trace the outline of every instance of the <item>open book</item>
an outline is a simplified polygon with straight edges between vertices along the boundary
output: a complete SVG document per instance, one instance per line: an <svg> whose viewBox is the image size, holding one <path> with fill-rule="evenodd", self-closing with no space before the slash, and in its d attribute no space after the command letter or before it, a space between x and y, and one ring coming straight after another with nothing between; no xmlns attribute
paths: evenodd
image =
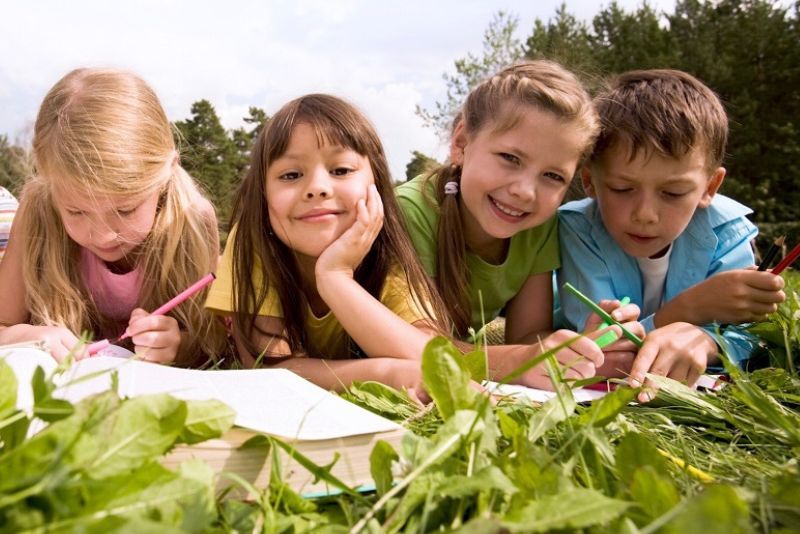
<svg viewBox="0 0 800 534"><path fill-rule="evenodd" d="M514 384L503 384L487 380L482 383L489 393L496 397L504 397L543 403L557 396L554 391L543 390ZM597 400L605 396L615 387L615 383L605 382L600 382L601 387L591 389L587 388L575 388L571 390L575 401L579 403L585 403ZM709 390L717 390L723 388L725 383L719 380L719 375L701 375L697 383L698 388Z"/></svg>
<svg viewBox="0 0 800 534"><path fill-rule="evenodd" d="M354 487L370 484L369 455L375 442L382 438L397 448L404 431L399 425L353 404L284 369L222 370L205 371L176 368L129 359L99 356L77 361L58 381L64 384L55 395L75 403L88 395L108 390L111 384L111 369L118 372L118 389L121 396L128 397L165 392L184 400L216 399L229 405L236 413L235 428L222 437L191 446L179 446L164 459L165 466L174 467L187 458L196 457L203 459L216 471L231 471L263 488L269 479L270 459L262 448L238 447L257 432L281 438L319 465L330 465L337 453L341 456L331 473ZM0 345L0 355L15 371L19 382L18 407L25 410L34 404L29 381L37 365L50 374L58 365L48 353L35 348L4 348ZM282 451L282 476L284 481L302 493L326 492L323 483L312 484L313 476ZM74 383L74 379L95 374L91 378Z"/></svg>

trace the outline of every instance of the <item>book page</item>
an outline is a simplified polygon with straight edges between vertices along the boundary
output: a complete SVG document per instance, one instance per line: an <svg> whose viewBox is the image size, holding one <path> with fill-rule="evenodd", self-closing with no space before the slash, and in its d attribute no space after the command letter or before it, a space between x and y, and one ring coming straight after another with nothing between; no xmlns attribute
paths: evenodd
<svg viewBox="0 0 800 534"><path fill-rule="evenodd" d="M552 391L537 389L519 385L509 384L501 384L491 381L484 381L483 384L492 395L507 396L542 403L556 397L556 393ZM572 389L573 396L578 403L589 402L602 398L608 392L580 388Z"/></svg>
<svg viewBox="0 0 800 534"><path fill-rule="evenodd" d="M96 356L78 361L55 380L60 387L53 395L74 403L90 395L108 390L111 385L111 370L117 370L119 383L119 394L124 397L161 393L167 393L184 400L198 400L215 399L228 404L236 413L235 425L291 440L321 440L398 430L400 425L357 406L284 369L221 370L211 371L184 369L130 359L107 356ZM41 365L49 376L56 368L58 363L48 353L34 348L12 348L4 356L15 372L19 383L18 407L29 410L34 405L30 381L36 366ZM0 346L0 358L5 354Z"/></svg>
<svg viewBox="0 0 800 534"><path fill-rule="evenodd" d="M223 370L207 371L181 369L129 360L134 369L134 381L125 387L125 394L140 395L154 393L169 393L181 399L216 399L226 403L237 412L236 425L292 440L319 440L396 430L400 426L353 404L284 369Z"/></svg>
<svg viewBox="0 0 800 534"><path fill-rule="evenodd" d="M31 381L33 374L37 367L42 367L46 375L51 374L56 368L58 364L49 353L33 347L0 347L0 356L15 372L18 384L16 407L29 413L33 408L34 402Z"/></svg>

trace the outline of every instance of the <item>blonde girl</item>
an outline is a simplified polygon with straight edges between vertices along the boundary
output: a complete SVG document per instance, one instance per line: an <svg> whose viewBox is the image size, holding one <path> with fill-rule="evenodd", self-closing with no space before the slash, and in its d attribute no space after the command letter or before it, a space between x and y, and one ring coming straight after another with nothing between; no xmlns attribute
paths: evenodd
<svg viewBox="0 0 800 534"><path fill-rule="evenodd" d="M427 341L436 333L446 330L444 309L417 258L401 222L382 145L372 125L353 106L336 97L314 93L297 99L282 107L265 126L254 146L250 169L238 193L232 225L235 231L228 241L218 276L206 305L220 313L233 314L233 331L243 363L286 367L326 388L339 389L355 380L379 380L396 387L414 388L419 380L419 359Z"/></svg>
<svg viewBox="0 0 800 534"><path fill-rule="evenodd" d="M577 78L558 64L543 60L523 62L504 69L472 89L454 125L448 163L427 177L418 177L396 189L416 249L429 274L435 278L459 337L466 338L469 328L478 330L505 309L505 341L510 345L489 347L489 366L496 378L502 377L526 360L577 335L569 331L552 332L552 271L560 265L556 212L579 165L595 139L599 126L591 99ZM590 339L582 338L556 354L560 362L571 367L566 376L589 376L603 361L602 351ZM523 384L546 388L550 382L540 365L522 377Z"/></svg>
<svg viewBox="0 0 800 534"><path fill-rule="evenodd" d="M129 72L99 69L77 69L64 76L46 95L36 119L33 142L35 173L24 186L7 253L0 267L0 343L45 339L53 356L60 360L75 349L79 358L85 355L84 349L76 349L81 332L87 331L95 338L117 337L127 330L135 351L147 360L192 365L216 355L224 345L224 330L202 307L202 295L189 300L165 316L149 317L148 313L215 268L219 248L214 210L179 163L171 126L154 92L141 78Z"/></svg>

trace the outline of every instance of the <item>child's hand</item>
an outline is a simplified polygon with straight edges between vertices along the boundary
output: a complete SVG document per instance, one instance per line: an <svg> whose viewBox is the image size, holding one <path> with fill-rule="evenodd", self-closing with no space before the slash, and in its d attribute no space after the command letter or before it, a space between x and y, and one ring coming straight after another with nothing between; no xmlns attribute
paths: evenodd
<svg viewBox="0 0 800 534"><path fill-rule="evenodd" d="M65 327L57 326L33 326L27 325L25 330L27 339L36 339L44 341L50 353L59 363L66 359L68 355L73 354L75 360L80 360L88 356L85 344L80 346L80 340L74 333Z"/></svg>
<svg viewBox="0 0 800 534"><path fill-rule="evenodd" d="M181 339L178 322L175 318L164 315L151 315L140 307L133 311L126 331L130 336L135 346L135 353L146 361L161 363L168 363L174 361L177 355Z"/></svg>
<svg viewBox="0 0 800 534"><path fill-rule="evenodd" d="M708 333L693 324L678 322L650 331L633 364L629 380L632 387L639 387L645 380L646 373L664 376L686 383L690 387L695 387L700 376L706 369L709 359L715 356L718 351L716 343ZM650 392L643 391L638 398L642 402L649 401L652 397Z"/></svg>
<svg viewBox="0 0 800 534"><path fill-rule="evenodd" d="M352 226L324 250L317 260L316 267L316 276L333 272L344 272L352 277L353 273L369 251L383 226L384 213L382 201L375 185L370 185L367 189L366 199L359 199L356 205L356 218Z"/></svg>
<svg viewBox="0 0 800 534"><path fill-rule="evenodd" d="M681 307L682 316L674 314L669 316L673 319L699 325L715 322L726 323L740 323L762 321L769 314L777 311L777 304L785 300L783 279L766 271L758 271L753 267L746 269L740 269L723 272L715 275L687 290L672 301ZM671 303L667 303L663 309L668 309Z"/></svg>
<svg viewBox="0 0 800 534"><path fill-rule="evenodd" d="M638 349L634 343L621 335L618 340L602 348L604 356L604 363L595 371L599 375L608 378L621 378L629 375L634 360ZM639 307L635 304L621 305L620 300L602 300L598 304L603 310L607 312L616 320L622 323L624 327L641 338L645 338L645 331L643 325L637 321L640 313ZM587 320L585 334L595 331L603 320L596 314L592 313Z"/></svg>
<svg viewBox="0 0 800 534"><path fill-rule="evenodd" d="M528 357L533 358L566 342L575 339L572 343L556 352L555 357L561 367L564 378L569 379L583 379L593 377L596 373L596 369L604 363L604 355L602 351L592 339L569 330L558 330L537 344L531 345L531 351ZM538 364L523 374L519 381L522 385L542 389L552 389L552 383L544 364ZM601 335L604 331L590 333L590 337ZM619 328L615 326L611 327L619 334Z"/></svg>

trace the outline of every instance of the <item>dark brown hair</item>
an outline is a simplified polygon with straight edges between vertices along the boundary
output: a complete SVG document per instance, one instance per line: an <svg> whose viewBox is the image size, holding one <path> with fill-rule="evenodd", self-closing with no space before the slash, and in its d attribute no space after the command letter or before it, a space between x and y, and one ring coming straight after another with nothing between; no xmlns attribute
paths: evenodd
<svg viewBox="0 0 800 534"><path fill-rule="evenodd" d="M431 281L420 264L402 221L398 205L393 192L390 174L382 145L374 128L356 108L339 98L322 94L312 94L301 97L286 104L272 117L261 131L253 149L249 170L238 191L232 223L236 230L233 247L235 312L234 320L238 331L246 334L242 341L252 355L264 350L251 342L257 312L263 304L270 286L277 292L282 307L286 338L292 353L303 351L314 357L324 357L322 349L310 346L305 326L305 311L308 305L295 253L274 235L269 218L266 194L266 176L270 164L286 152L294 128L301 123L310 125L321 142L352 149L369 160L384 208L383 226L371 249L354 273L355 280L378 300L389 271L398 268L403 270L410 288L418 297L431 325L443 332L448 332L446 310ZM257 286L253 281L259 277L266 282Z"/></svg>
<svg viewBox="0 0 800 534"><path fill-rule="evenodd" d="M595 98L595 104L601 119L601 131L591 157L593 161L601 158L608 149L619 144L627 147L631 161L641 151L648 153L653 151L674 158L680 158L695 149L705 150L707 166L711 169L718 167L723 162L728 133L728 119L722 103L715 93L695 77L683 71L664 69L628 71L613 79L609 87Z"/></svg>
<svg viewBox="0 0 800 534"><path fill-rule="evenodd" d="M555 62L537 60L524 62L507 67L475 87L469 94L459 115L454 121L453 130L462 120L467 134L472 136L488 126L499 132L512 128L521 115L520 111L526 106L552 113L567 124L586 133L585 152L590 149L599 127L590 96L576 76ZM446 183L452 181L460 183L461 168L445 164L428 178L434 180L435 202L440 208L440 218L437 233L437 284L459 336L464 336L471 322L471 311L468 291L469 279L466 258L467 249L461 226L461 207L457 195L445 195L444 188Z"/></svg>

